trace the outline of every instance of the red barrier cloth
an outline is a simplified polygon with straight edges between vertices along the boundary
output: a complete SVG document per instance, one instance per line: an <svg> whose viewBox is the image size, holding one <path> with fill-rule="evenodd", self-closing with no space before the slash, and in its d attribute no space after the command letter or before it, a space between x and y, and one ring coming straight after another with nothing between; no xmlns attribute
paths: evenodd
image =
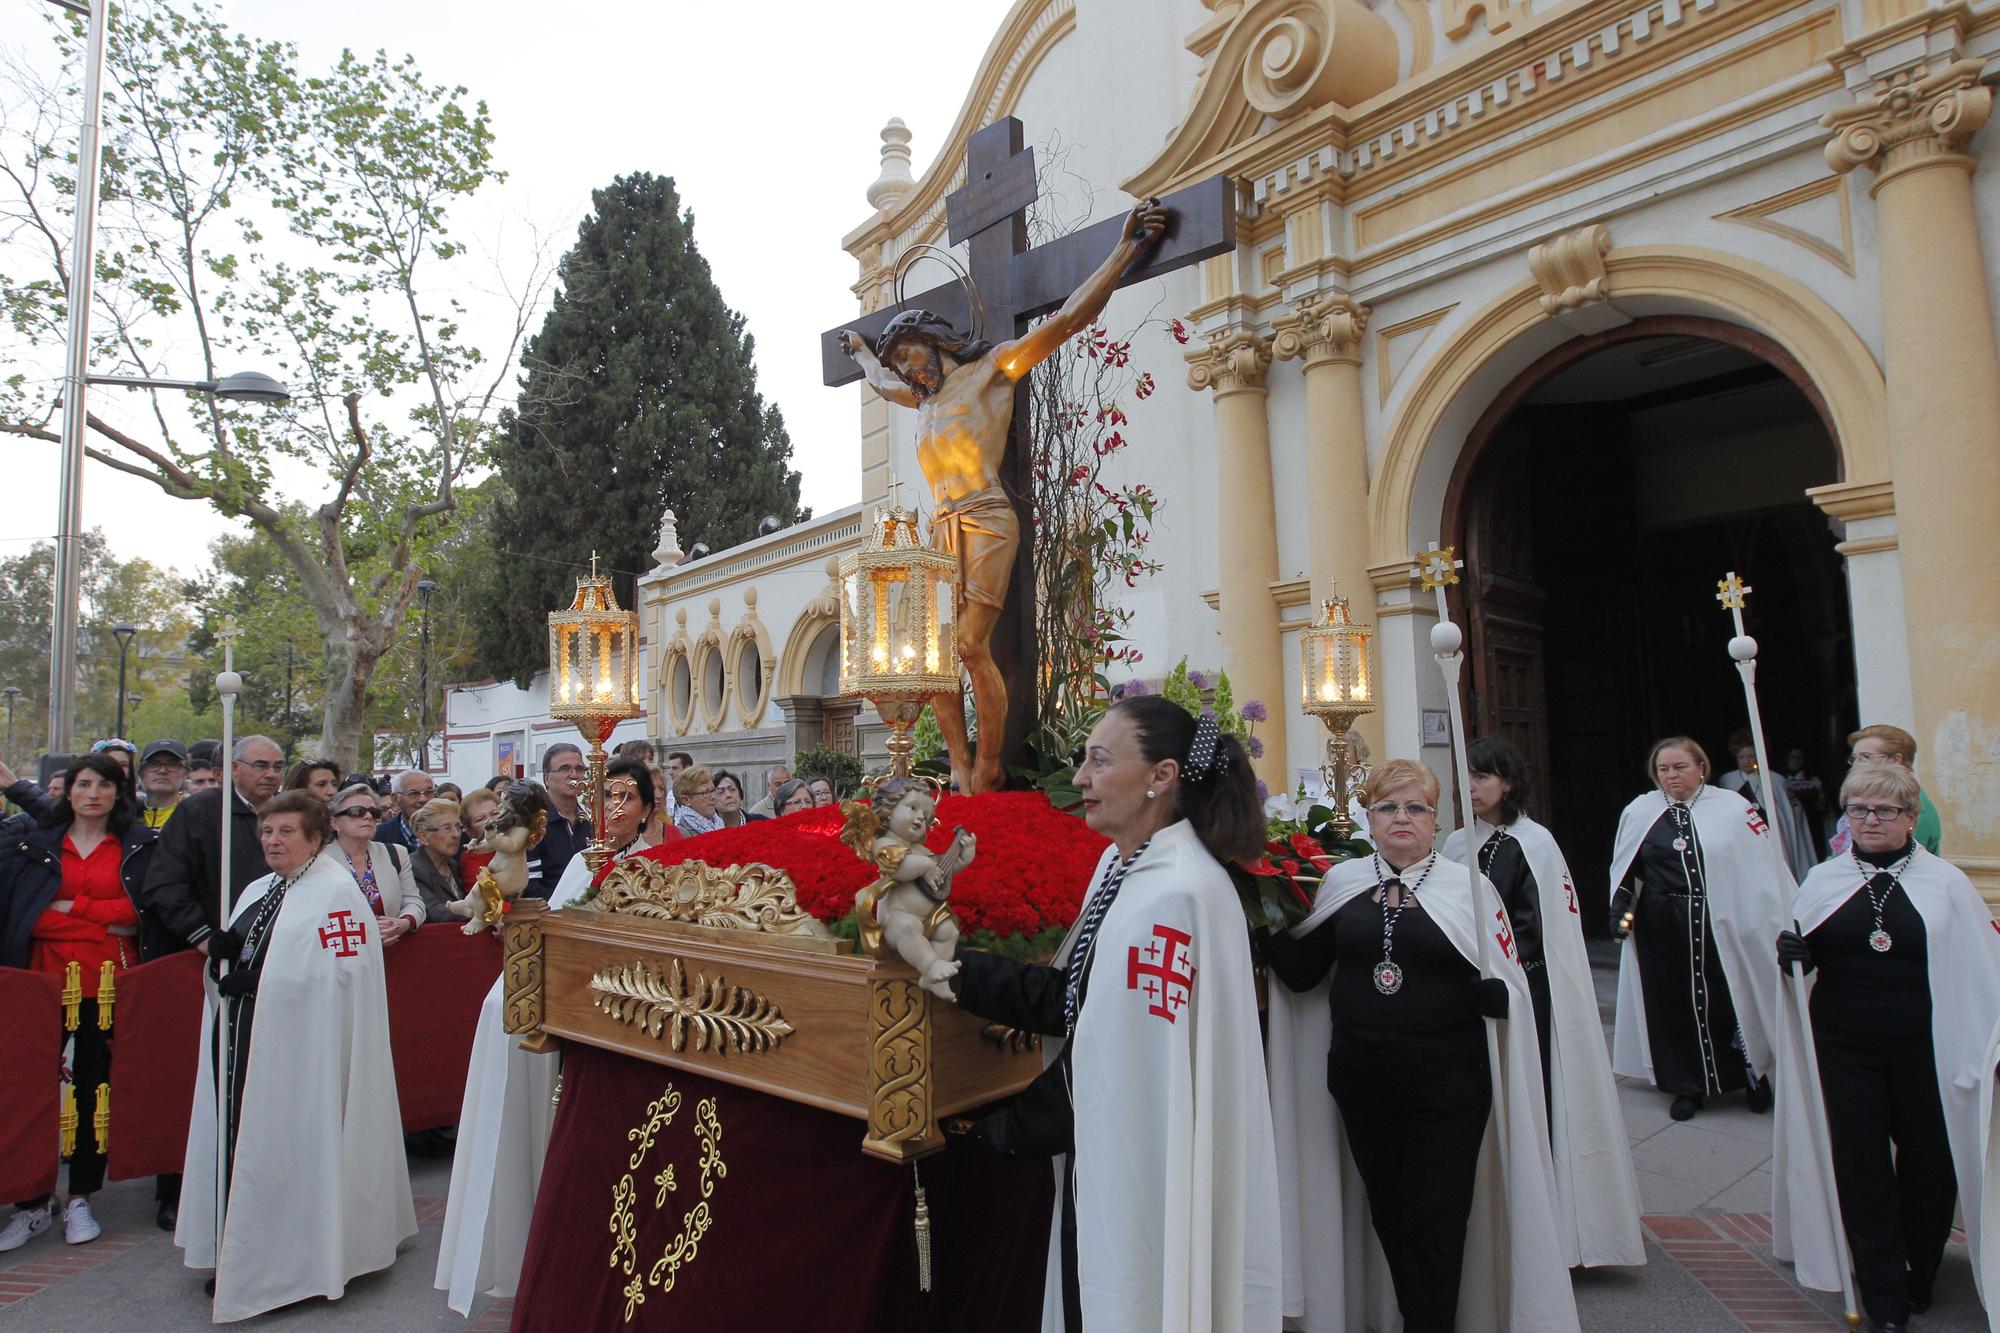
<svg viewBox="0 0 2000 1333"><path fill-rule="evenodd" d="M919 1292L912 1169L864 1156L862 1121L572 1042L565 1047L562 1100L554 1123L513 1313L514 1333L580 1329L789 1329L825 1333L1012 1333L1039 1326L1053 1184L1052 1166L1046 1161L1007 1161L956 1148L921 1162L932 1230L933 1291ZM658 1128L637 1169L630 1165L640 1129L670 1086L681 1098L670 1122ZM703 1175L705 1110L712 1103L716 1168ZM632 1222L630 1250L619 1252L619 1199Z"/></svg>
<svg viewBox="0 0 2000 1333"><path fill-rule="evenodd" d="M107 1173L110 1179L121 1180L182 1172L198 1063L203 1001L201 977L206 957L197 951L184 951L129 969L117 977L110 1073L111 1099L111 1137Z"/></svg>
<svg viewBox="0 0 2000 1333"><path fill-rule="evenodd" d="M0 969L0 1203L35 1198L53 1191L58 1169L58 1126L62 1048L66 1037L62 1030L59 977L15 969Z"/></svg>
<svg viewBox="0 0 2000 1333"><path fill-rule="evenodd" d="M473 1040L482 1003L502 967L502 947L488 930L466 937L457 923L428 924L388 946L384 954L393 1059L404 1128L412 1131L457 1124Z"/></svg>

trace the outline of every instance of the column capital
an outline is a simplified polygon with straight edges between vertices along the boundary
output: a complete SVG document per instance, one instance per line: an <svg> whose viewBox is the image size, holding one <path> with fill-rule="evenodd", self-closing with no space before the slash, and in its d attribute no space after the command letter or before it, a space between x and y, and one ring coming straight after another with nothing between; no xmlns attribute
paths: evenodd
<svg viewBox="0 0 2000 1333"><path fill-rule="evenodd" d="M1263 392L1265 377L1272 359L1271 342L1250 329L1235 326L1208 335L1205 346L1190 349L1186 354L1189 387L1196 390L1214 389L1218 399L1240 392Z"/></svg>
<svg viewBox="0 0 2000 1333"><path fill-rule="evenodd" d="M1835 132L1824 153L1832 171L1842 175L1864 165L1880 174L1876 188L1892 175L1917 166L1948 163L1970 172L1976 160L1964 152L1972 135L1985 124L1992 110L1993 91L1978 81L1985 62L1975 59L1956 60L1929 74L1897 77L1881 94L1828 111L1820 123Z"/></svg>
<svg viewBox="0 0 2000 1333"><path fill-rule="evenodd" d="M1326 363L1345 362L1359 364L1361 346L1372 310L1342 292L1316 292L1300 298L1290 310L1274 318L1273 354L1280 360L1302 358L1308 371Z"/></svg>

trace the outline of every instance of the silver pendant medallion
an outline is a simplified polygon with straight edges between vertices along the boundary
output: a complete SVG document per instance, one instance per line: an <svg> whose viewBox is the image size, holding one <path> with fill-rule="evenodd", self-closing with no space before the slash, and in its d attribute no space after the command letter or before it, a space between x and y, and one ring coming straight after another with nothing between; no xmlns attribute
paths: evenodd
<svg viewBox="0 0 2000 1333"><path fill-rule="evenodd" d="M1373 982L1377 991L1385 995L1393 995L1399 991L1403 983L1402 969L1391 960L1385 959L1373 971Z"/></svg>
<svg viewBox="0 0 2000 1333"><path fill-rule="evenodd" d="M1879 953L1887 953L1892 947L1893 941L1891 935L1884 929L1878 928L1871 933L1868 939L1871 949Z"/></svg>
<svg viewBox="0 0 2000 1333"><path fill-rule="evenodd" d="M1685 852L1688 848L1688 840L1684 837L1676 837L1672 845L1675 851L1680 852Z"/></svg>

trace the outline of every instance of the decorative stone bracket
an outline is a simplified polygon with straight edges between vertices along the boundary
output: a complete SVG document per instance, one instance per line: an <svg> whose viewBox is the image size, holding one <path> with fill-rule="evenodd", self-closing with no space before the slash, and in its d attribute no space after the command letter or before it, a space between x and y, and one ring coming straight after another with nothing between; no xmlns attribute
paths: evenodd
<svg viewBox="0 0 2000 1333"><path fill-rule="evenodd" d="M1594 223L1530 248L1528 265L1542 292L1540 303L1545 313L1581 334L1593 334L1631 322L1628 317L1611 303L1606 258L1612 245L1607 226Z"/></svg>

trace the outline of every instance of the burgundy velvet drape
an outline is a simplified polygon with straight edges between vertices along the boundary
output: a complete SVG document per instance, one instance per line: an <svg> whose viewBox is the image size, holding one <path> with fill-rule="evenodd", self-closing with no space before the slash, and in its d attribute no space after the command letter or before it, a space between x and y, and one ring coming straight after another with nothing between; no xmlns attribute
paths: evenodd
<svg viewBox="0 0 2000 1333"><path fill-rule="evenodd" d="M932 1229L933 1291L919 1292L912 1170L861 1154L862 1122L678 1070L572 1043L566 1047L562 1090L514 1311L515 1333L578 1329L766 1329L786 1333L1014 1333L1039 1326L1053 1184L1049 1162L1003 1161L956 1148L920 1163ZM615 1253L614 1206L621 1180L630 1176L635 1229L630 1276ZM678 1109L634 1170L635 1132L669 1087L681 1095ZM709 1172L710 1194L702 1197L700 1107L712 1099L721 1169ZM674 1185L663 1194L657 1176L671 1165ZM668 1289L665 1263L683 1238Z"/></svg>
<svg viewBox="0 0 2000 1333"><path fill-rule="evenodd" d="M0 1203L35 1198L51 1191L56 1184L61 1053L67 1038L61 1027L60 977L16 969L0 969Z"/></svg>

